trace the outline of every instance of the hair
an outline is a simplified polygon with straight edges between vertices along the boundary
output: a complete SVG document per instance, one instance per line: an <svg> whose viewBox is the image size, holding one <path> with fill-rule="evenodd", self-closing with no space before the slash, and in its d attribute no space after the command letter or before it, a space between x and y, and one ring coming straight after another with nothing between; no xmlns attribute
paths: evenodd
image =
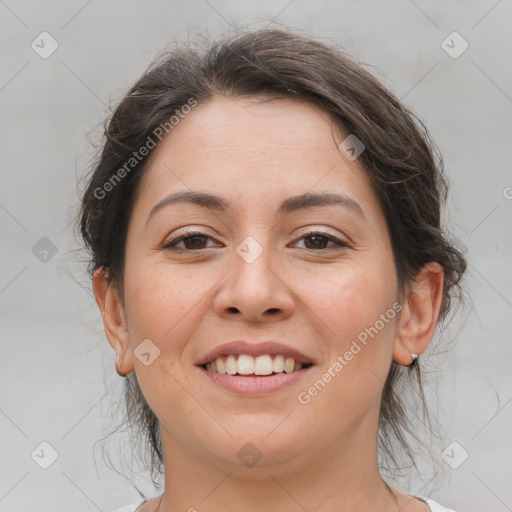
<svg viewBox="0 0 512 512"><path fill-rule="evenodd" d="M186 105L194 101L201 105L219 96L231 98L276 96L292 97L307 101L329 113L341 129L356 136L366 147L357 159L365 170L376 193L388 225L399 289L404 290L413 283L417 272L428 262L438 262L444 270L443 293L439 321L445 320L453 297L462 298L461 278L466 268L465 258L449 240L441 219L441 211L447 197L447 180L444 174L442 159L423 123L353 57L336 45L318 40L297 31L267 28L226 35L204 44L185 43L165 52L155 60L124 97L105 124L104 142L87 180L78 221L84 244L90 255L89 275L102 267L111 283L122 292L127 229L141 179L145 172L148 156L132 162L133 155ZM404 383L413 373L421 403L425 406L418 363L414 373L393 361L383 391L379 423L379 451L387 461L385 465L397 463L392 443L397 441L414 463L414 454L407 440L416 437L411 416L404 402ZM148 405L132 372L126 380L126 419L149 445L147 467L153 477L162 473L163 453L158 420ZM129 172L119 173L129 160L133 165ZM106 183L111 183L107 197L97 191L107 190Z"/></svg>

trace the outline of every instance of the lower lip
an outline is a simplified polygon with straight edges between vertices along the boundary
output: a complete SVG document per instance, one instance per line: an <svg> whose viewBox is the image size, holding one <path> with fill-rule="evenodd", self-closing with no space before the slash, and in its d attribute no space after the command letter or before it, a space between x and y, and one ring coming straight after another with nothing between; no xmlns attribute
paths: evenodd
<svg viewBox="0 0 512 512"><path fill-rule="evenodd" d="M213 383L230 391L241 394L253 394L268 393L280 390L297 382L312 368L310 367L290 373L281 373L273 375L261 376L252 375L246 376L239 376L210 372L199 366L199 370L209 378Z"/></svg>

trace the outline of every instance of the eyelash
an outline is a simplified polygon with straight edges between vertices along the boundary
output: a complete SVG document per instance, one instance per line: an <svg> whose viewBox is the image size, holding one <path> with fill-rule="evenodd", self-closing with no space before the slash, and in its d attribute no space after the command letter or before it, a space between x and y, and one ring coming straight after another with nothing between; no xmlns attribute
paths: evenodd
<svg viewBox="0 0 512 512"><path fill-rule="evenodd" d="M198 236L213 239L212 237L201 232L197 231L191 231L186 234L170 240L165 243L162 247L162 249L174 250L178 252L185 252L183 251L194 252L203 250L205 249L185 249L177 248L176 245L181 242L190 238L196 237ZM339 246L339 250L351 247L350 244L324 232L316 231L312 231L302 235L297 241L305 239L314 236L320 236L325 238L329 241L333 242ZM305 249L315 252L332 252L332 247L317 250L313 249Z"/></svg>

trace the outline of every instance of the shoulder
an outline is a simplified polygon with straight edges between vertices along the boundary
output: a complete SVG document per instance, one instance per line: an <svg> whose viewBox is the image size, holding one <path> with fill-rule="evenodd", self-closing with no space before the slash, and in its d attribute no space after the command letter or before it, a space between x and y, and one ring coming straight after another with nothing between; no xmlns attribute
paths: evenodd
<svg viewBox="0 0 512 512"><path fill-rule="evenodd" d="M112 512L135 512L137 508L138 508L145 502L143 501L137 503L125 506Z"/></svg>
<svg viewBox="0 0 512 512"><path fill-rule="evenodd" d="M431 511L432 512L456 512L452 509L446 508L435 501L431 499L427 498L422 498L428 505Z"/></svg>

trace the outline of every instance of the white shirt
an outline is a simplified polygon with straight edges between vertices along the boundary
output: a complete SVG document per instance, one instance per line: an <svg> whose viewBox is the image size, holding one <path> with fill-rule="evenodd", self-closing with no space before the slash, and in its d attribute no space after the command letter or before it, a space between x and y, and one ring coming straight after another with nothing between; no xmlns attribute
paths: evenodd
<svg viewBox="0 0 512 512"><path fill-rule="evenodd" d="M452 509L449 509L442 506L433 500L419 496L417 498L426 503L429 507L431 512L456 512ZM138 503L123 507L113 512L135 512L137 508L141 506L141 505L146 502L145 500Z"/></svg>

